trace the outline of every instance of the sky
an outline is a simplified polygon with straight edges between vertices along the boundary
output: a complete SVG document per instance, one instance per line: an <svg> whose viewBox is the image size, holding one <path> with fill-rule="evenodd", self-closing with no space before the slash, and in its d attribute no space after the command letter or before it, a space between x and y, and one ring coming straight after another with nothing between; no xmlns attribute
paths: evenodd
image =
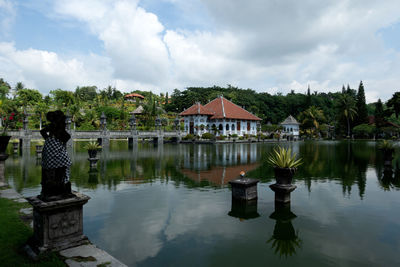
<svg viewBox="0 0 400 267"><path fill-rule="evenodd" d="M156 93L172 92L176 88L180 90L193 86L223 86L230 85L272 94L279 93L285 94L291 91L305 93L309 84L312 92L333 92L341 90L343 84L356 90L361 80L364 84L367 102L375 102L379 98L386 102L395 92L400 90L400 0L301 0L128 0L0 0L0 76L12 86L21 81L27 88L34 88L45 94L54 89L74 90L78 86L95 85L100 89L110 85L123 92L138 90L150 90Z"/></svg>

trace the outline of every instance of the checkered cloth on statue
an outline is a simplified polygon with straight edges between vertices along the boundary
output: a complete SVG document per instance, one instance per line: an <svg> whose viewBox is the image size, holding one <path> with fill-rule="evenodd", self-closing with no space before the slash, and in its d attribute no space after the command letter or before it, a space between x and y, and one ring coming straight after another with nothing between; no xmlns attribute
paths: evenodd
<svg viewBox="0 0 400 267"><path fill-rule="evenodd" d="M53 136L49 136L45 141L42 154L42 168L47 169L54 169L62 167L67 167L66 174L66 180L65 182L69 180L69 168L71 165L71 161L68 155L65 145L59 140Z"/></svg>

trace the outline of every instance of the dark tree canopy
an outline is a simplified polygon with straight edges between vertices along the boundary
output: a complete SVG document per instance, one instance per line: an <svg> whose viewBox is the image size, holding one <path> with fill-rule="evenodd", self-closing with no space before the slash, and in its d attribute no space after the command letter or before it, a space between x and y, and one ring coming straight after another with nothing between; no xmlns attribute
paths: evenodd
<svg viewBox="0 0 400 267"><path fill-rule="evenodd" d="M357 94L357 100L356 105L357 113L356 117L355 122L356 125L363 124L368 122L368 114L365 96L364 86L362 80L359 85L358 91Z"/></svg>
<svg viewBox="0 0 400 267"><path fill-rule="evenodd" d="M399 117L400 111L400 92L397 92L393 94L392 98L388 100L387 105L389 107L392 109L392 113L394 112L397 119Z"/></svg>

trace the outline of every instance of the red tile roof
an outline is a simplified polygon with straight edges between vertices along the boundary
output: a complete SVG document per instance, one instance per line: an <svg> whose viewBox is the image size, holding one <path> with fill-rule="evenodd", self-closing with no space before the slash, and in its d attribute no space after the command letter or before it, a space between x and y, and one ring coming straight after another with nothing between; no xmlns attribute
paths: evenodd
<svg viewBox="0 0 400 267"><path fill-rule="evenodd" d="M207 115L211 116L215 114L210 110L206 108L199 103L197 103L193 105L179 114L180 116L197 115Z"/></svg>
<svg viewBox="0 0 400 267"><path fill-rule="evenodd" d="M144 99L145 97L139 94L135 93L130 93L132 94L128 94L123 97L128 98L135 98L135 97L139 98Z"/></svg>
<svg viewBox="0 0 400 267"><path fill-rule="evenodd" d="M261 119L242 108L223 97L222 96L215 99L204 106L206 108L214 112L214 115L210 118L213 119L220 119L225 118L230 119L253 120L259 121Z"/></svg>

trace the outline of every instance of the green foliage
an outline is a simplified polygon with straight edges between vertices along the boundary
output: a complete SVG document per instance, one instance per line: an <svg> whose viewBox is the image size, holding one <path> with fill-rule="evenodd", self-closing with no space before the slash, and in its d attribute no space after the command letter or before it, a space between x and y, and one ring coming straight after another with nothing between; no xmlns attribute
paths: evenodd
<svg viewBox="0 0 400 267"><path fill-rule="evenodd" d="M387 105L388 107L392 109L392 113L394 113L397 119L399 117L400 111L400 92L397 92L393 94L392 98L388 100Z"/></svg>
<svg viewBox="0 0 400 267"><path fill-rule="evenodd" d="M368 113L366 103L364 88L362 81L361 81L358 89L356 106L357 112L356 118L355 121L356 125L359 124L367 123L368 121Z"/></svg>
<svg viewBox="0 0 400 267"><path fill-rule="evenodd" d="M380 99L379 98L375 105L375 123L377 128L379 129L384 126L385 119L384 118L384 112L383 105Z"/></svg>
<svg viewBox="0 0 400 267"><path fill-rule="evenodd" d="M215 139L215 136L213 134L209 133L203 133L201 137L203 139L207 139L211 140Z"/></svg>
<svg viewBox="0 0 400 267"><path fill-rule="evenodd" d="M90 150L96 150L101 148L101 147L98 143L97 141L91 141L87 143L84 147L85 149Z"/></svg>
<svg viewBox="0 0 400 267"><path fill-rule="evenodd" d="M217 140L225 140L226 138L226 136L224 135L219 135L221 136L217 136Z"/></svg>
<svg viewBox="0 0 400 267"><path fill-rule="evenodd" d="M21 248L33 234L29 226L24 224L22 220L18 217L20 216L18 212L20 208L26 208L25 204L18 203L11 200L0 198L0 208L1 212L0 221L0 261L2 266L19 266L23 267L34 266L65 266L64 262L57 257L55 253L45 254L40 256L38 261L34 262L27 257L21 250Z"/></svg>
<svg viewBox="0 0 400 267"><path fill-rule="evenodd" d="M21 89L16 92L16 96L15 100L19 102L20 104L21 105L25 107L28 106L34 106L38 104L38 103L42 101L42 95L38 90L30 89Z"/></svg>
<svg viewBox="0 0 400 267"><path fill-rule="evenodd" d="M292 153L292 152L291 148L287 149L279 146L276 148L274 148L273 152L270 153L267 159L268 163L275 167L284 168L295 168L301 165L302 163L302 159L296 159L296 153Z"/></svg>
<svg viewBox="0 0 400 267"><path fill-rule="evenodd" d="M345 119L347 126L347 136L350 137L351 129L351 123L357 113L356 108L356 104L355 99L352 95L351 90L348 86L348 89L345 94L341 94L338 99L338 102L336 103L336 107L339 119L341 118L341 117Z"/></svg>
<svg viewBox="0 0 400 267"><path fill-rule="evenodd" d="M368 138L372 136L375 132L375 126L366 124L361 124L359 125L358 125L353 128L353 132L356 137L361 138Z"/></svg>
<svg viewBox="0 0 400 267"><path fill-rule="evenodd" d="M239 136L236 134L232 134L231 137L233 138L237 138Z"/></svg>
<svg viewBox="0 0 400 267"><path fill-rule="evenodd" d="M57 108L62 108L67 107L74 104L76 102L75 99L74 95L72 92L59 89L54 90L50 91L50 94L53 98L57 106Z"/></svg>
<svg viewBox="0 0 400 267"><path fill-rule="evenodd" d="M75 90L74 96L79 100L82 101L92 101L96 99L97 95L97 87L95 86L88 86L80 87L78 86Z"/></svg>
<svg viewBox="0 0 400 267"><path fill-rule="evenodd" d="M387 151L394 150L394 146L395 147L393 142L391 141L386 140L382 140L378 145L378 148L382 150Z"/></svg>
<svg viewBox="0 0 400 267"><path fill-rule="evenodd" d="M11 88L9 84L2 79L4 78L0 78L0 99L5 99L9 92L10 92Z"/></svg>
<svg viewBox="0 0 400 267"><path fill-rule="evenodd" d="M312 106L305 110L304 112L300 113L299 118L300 122L303 129L313 129L318 132L320 131L320 124L326 121L326 119L323 113L322 109L320 109L314 106Z"/></svg>
<svg viewBox="0 0 400 267"><path fill-rule="evenodd" d="M188 134L181 139L185 140L192 140L196 137L192 134Z"/></svg>

